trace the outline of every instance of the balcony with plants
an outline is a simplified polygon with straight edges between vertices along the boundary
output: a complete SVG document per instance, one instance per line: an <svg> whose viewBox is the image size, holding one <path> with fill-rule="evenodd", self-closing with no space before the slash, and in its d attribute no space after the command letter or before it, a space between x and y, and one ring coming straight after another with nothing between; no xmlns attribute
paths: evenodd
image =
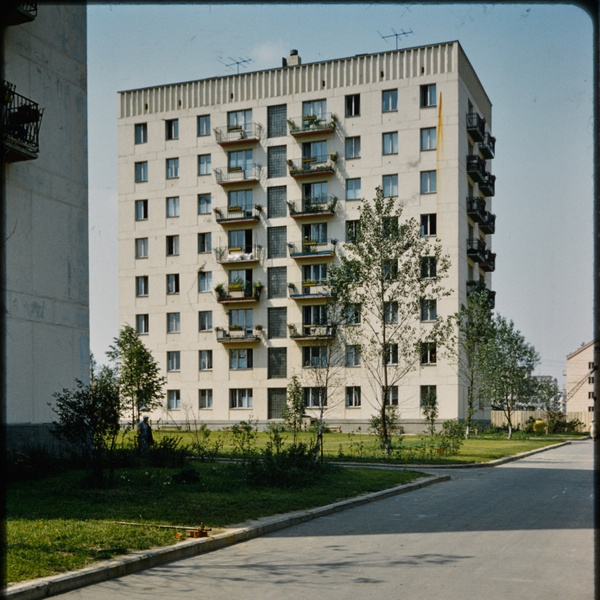
<svg viewBox="0 0 600 600"><path fill-rule="evenodd" d="M262 206L257 204L258 205L230 205L222 209L217 207L213 209L216 217L216 222L224 226L233 225L246 224L253 225L259 221L262 210Z"/></svg>
<svg viewBox="0 0 600 600"><path fill-rule="evenodd" d="M485 128L486 120L477 113L475 112L471 112L466 114L466 122L467 132L474 142L480 142L484 139L485 133Z"/></svg>
<svg viewBox="0 0 600 600"><path fill-rule="evenodd" d="M253 328L255 329L247 329L239 325L231 325L227 328L217 327L216 332L217 341L224 344L256 344L260 342L261 336L262 326L258 325Z"/></svg>
<svg viewBox="0 0 600 600"><path fill-rule="evenodd" d="M263 252L263 246L255 244L251 246L237 247L219 247L214 250L216 260L219 264L226 265L246 265L260 262Z"/></svg>
<svg viewBox="0 0 600 600"><path fill-rule="evenodd" d="M300 260L314 258L330 258L335 256L336 247L338 240L334 239L323 241L315 240L306 238L304 241L296 243L288 243L289 254L292 259Z"/></svg>
<svg viewBox="0 0 600 600"><path fill-rule="evenodd" d="M250 304L257 303L260 299L261 294L264 287L260 281L254 282L240 279L232 281L229 285L221 284L216 285L214 289L217 296L217 301L222 304L228 304L239 303Z"/></svg>
<svg viewBox="0 0 600 600"><path fill-rule="evenodd" d="M224 187L242 184L247 185L251 185L256 184L260 181L260 177L262 168L259 164L246 167L240 166L233 166L226 168L217 168L214 170L215 174L216 182L220 185Z"/></svg>
<svg viewBox="0 0 600 600"><path fill-rule="evenodd" d="M328 298L331 294L330 290L327 286L325 281L310 279L305 279L298 283L292 282L288 283L289 294L290 298L299 301L324 300Z"/></svg>
<svg viewBox="0 0 600 600"><path fill-rule="evenodd" d="M255 123L248 123L244 125L233 125L215 128L215 132L216 142L223 147L228 147L246 144L256 144L260 139L263 129L262 125Z"/></svg>
<svg viewBox="0 0 600 600"><path fill-rule="evenodd" d="M332 134L335 130L338 119L337 115L333 113L326 113L322 115L311 114L293 118L287 120L290 134L296 138L309 136L314 134L325 135Z"/></svg>
<svg viewBox="0 0 600 600"><path fill-rule="evenodd" d="M291 339L293 339L299 342L304 341L310 342L330 340L335 337L335 326L331 324L309 324L303 323L301 324L288 324L289 335Z"/></svg>
<svg viewBox="0 0 600 600"><path fill-rule="evenodd" d="M473 239L467 239L467 256L471 259L476 262L481 262L485 260L486 252L486 243L482 240L478 238Z"/></svg>
<svg viewBox="0 0 600 600"><path fill-rule="evenodd" d="M329 217L334 216L338 200L336 196L307 196L300 201L294 202L287 202L289 210L290 216L295 219L308 219L318 217Z"/></svg>
<svg viewBox="0 0 600 600"><path fill-rule="evenodd" d="M494 308L495 304L495 300L496 292L488 289L484 281L480 280L471 280L467 282L467 297L473 293L479 293L484 292L487 296L487 298L491 305L491 308Z"/></svg>
<svg viewBox="0 0 600 600"><path fill-rule="evenodd" d="M314 176L325 176L334 174L338 158L337 152L332 154L308 156L298 159L287 161L290 175L296 179Z"/></svg>

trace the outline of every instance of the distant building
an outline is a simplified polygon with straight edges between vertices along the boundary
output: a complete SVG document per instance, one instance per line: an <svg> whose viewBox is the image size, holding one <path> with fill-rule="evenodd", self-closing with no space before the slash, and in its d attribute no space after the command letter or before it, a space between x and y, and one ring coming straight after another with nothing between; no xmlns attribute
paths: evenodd
<svg viewBox="0 0 600 600"><path fill-rule="evenodd" d="M594 385L594 381L597 374L596 368L594 364L594 341L582 346L574 352L568 355L566 361L566 400L567 412L594 412L595 408Z"/></svg>
<svg viewBox="0 0 600 600"><path fill-rule="evenodd" d="M357 347L348 347L341 389L327 390L315 387L309 371L323 365L319 343L332 334L325 312L322 284L359 216L360 198L374 198L376 186L405 204L404 215L420 223L422 237L439 237L452 263L446 285L453 292L435 305L423 303L421 328L440 316L455 313L473 290L484 290L493 301L491 279L496 257L491 248L496 225L491 203L496 190L490 164L495 154L495 139L491 134L491 102L458 41L421 47L304 64L295 50L275 69L119 92L119 145L120 323L135 326L168 378L164 405L152 417L165 423L206 422L218 427L252 417L263 424L281 418L289 378L297 373L304 388L306 412L314 416L321 401L328 398L327 423L349 429L367 425L375 411L372 390ZM405 430L423 431L422 397L436 393L440 420L465 417L467 391L453 367L434 347L425 349L420 364L390 394L389 404L398 406ZM474 418L489 421L489 411L480 407Z"/></svg>
<svg viewBox="0 0 600 600"><path fill-rule="evenodd" d="M2 215L0 250L3 264L2 299L2 408L8 446L42 444L51 439L46 430L56 416L48 405L54 393L75 384L75 379L87 380L89 375L88 252L88 194L86 4L64 3L9 2L2 5L3 47L2 155L3 162Z"/></svg>

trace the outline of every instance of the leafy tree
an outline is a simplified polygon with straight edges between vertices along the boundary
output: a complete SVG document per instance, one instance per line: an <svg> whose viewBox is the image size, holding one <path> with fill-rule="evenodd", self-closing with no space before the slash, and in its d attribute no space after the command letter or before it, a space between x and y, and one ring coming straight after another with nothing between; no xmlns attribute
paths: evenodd
<svg viewBox="0 0 600 600"><path fill-rule="evenodd" d="M508 438L511 439L513 430L512 415L517 402L529 401L535 393L536 382L530 375L539 361L539 356L533 346L528 343L520 331L516 329L514 323L499 315L494 315L493 321L493 335L484 345L483 351L485 375L481 383L481 393L484 399L488 401L491 406L503 411L508 423Z"/></svg>
<svg viewBox="0 0 600 600"><path fill-rule="evenodd" d="M475 404L480 400L479 391L486 376L484 349L493 334L492 313L492 306L486 292L471 292L467 305L462 304L456 316L458 327L458 335L455 358L457 362L459 376L466 385L467 389L467 404L465 418L465 436L469 438L474 415L477 409Z"/></svg>
<svg viewBox="0 0 600 600"><path fill-rule="evenodd" d="M142 411L150 411L159 407L163 399L163 387L167 381L160 373L158 364L141 340L139 335L133 327L126 325L122 329L107 353L108 357L117 365L119 382L123 408L128 410L131 415L131 428L135 427Z"/></svg>
<svg viewBox="0 0 600 600"><path fill-rule="evenodd" d="M561 410L560 403L562 395L557 383L555 379L537 379L535 386L535 396L538 403L546 413L547 429L549 433L555 431L556 424L566 420L564 414Z"/></svg>
<svg viewBox="0 0 600 600"><path fill-rule="evenodd" d="M51 409L58 415L58 420L53 422L53 434L68 445L91 469L96 483L101 486L104 482L104 469L108 464L109 472L109 481L112 481L114 470L114 454L120 427L121 408L118 381L114 370L107 366L98 367L92 355L90 359L90 384L76 380L76 388L71 390L66 389L54 394L55 402Z"/></svg>
<svg viewBox="0 0 600 600"><path fill-rule="evenodd" d="M438 404L436 391L428 390L421 399L422 401L422 408L427 426L427 431L431 436L435 435L436 431L435 423L438 416Z"/></svg>
<svg viewBox="0 0 600 600"><path fill-rule="evenodd" d="M436 309L438 301L450 293L441 285L450 265L438 240L433 241L420 236L420 227L415 219L402 220L403 205L395 198L385 197L379 186L372 201L363 200L357 229L345 245L346 252L340 256L340 265L330 268L328 281L333 301L348 310L360 309L360 323L345 328L346 342L360 346L362 363L369 377L373 395L371 400L380 417L381 429L380 440L386 452L391 452L391 442L387 425L386 412L392 388L417 367L425 349L435 358L437 351L448 342L452 331L451 319L438 317L433 323L420 323L423 307Z"/></svg>
<svg viewBox="0 0 600 600"><path fill-rule="evenodd" d="M297 436L302 424L302 419L304 412L304 405L303 390L297 375L293 375L287 387L286 404L283 412L283 416L286 426L293 432L293 443L296 444L297 440Z"/></svg>

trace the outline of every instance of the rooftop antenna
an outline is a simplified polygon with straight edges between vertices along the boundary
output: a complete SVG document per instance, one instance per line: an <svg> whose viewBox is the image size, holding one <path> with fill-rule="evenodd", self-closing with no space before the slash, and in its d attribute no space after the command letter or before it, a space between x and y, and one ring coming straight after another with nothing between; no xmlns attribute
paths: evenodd
<svg viewBox="0 0 600 600"><path fill-rule="evenodd" d="M395 37L396 41L396 50L398 50L398 41L401 36L405 36L409 35L413 33L412 30L406 31L404 29L400 32L396 32L395 28L391 28L393 33L385 36L379 32L378 32L380 35L384 40L391 37Z"/></svg>
<svg viewBox="0 0 600 600"><path fill-rule="evenodd" d="M232 62L229 64L225 64L223 61L219 60L224 65L229 68L233 67L235 64L237 67L237 74L239 74L239 69L240 65L244 65L244 64L252 61L252 59L248 58L244 59L240 58L236 60L229 56L229 60Z"/></svg>

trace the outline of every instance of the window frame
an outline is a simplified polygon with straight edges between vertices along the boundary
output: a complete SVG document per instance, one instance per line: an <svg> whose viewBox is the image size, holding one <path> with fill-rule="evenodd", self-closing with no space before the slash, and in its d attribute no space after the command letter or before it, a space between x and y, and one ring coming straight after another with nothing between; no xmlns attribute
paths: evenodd
<svg viewBox="0 0 600 600"><path fill-rule="evenodd" d="M179 179L179 157L174 157L165 159L166 175L166 180Z"/></svg>
<svg viewBox="0 0 600 600"><path fill-rule="evenodd" d="M166 332L169 334L177 334L181 332L181 312L166 312Z"/></svg>
<svg viewBox="0 0 600 600"><path fill-rule="evenodd" d="M198 371L212 371L214 363L213 362L213 349L198 349Z"/></svg>
<svg viewBox="0 0 600 600"><path fill-rule="evenodd" d="M138 161L134 163L134 179L135 183L143 183L148 181L148 161Z"/></svg>
<svg viewBox="0 0 600 600"><path fill-rule="evenodd" d="M206 389L199 389L198 402L198 406L199 410L207 410L213 408L213 391L211 387Z"/></svg>
<svg viewBox="0 0 600 600"><path fill-rule="evenodd" d="M166 364L166 372L177 372L181 371L181 355L180 351L167 351Z"/></svg>
<svg viewBox="0 0 600 600"><path fill-rule="evenodd" d="M361 158L361 136L351 136L345 138L345 156L346 160L353 160Z"/></svg>
<svg viewBox="0 0 600 600"><path fill-rule="evenodd" d="M437 170L428 170L426 171L420 171L420 194L423 195L433 194L437 193Z"/></svg>
<svg viewBox="0 0 600 600"><path fill-rule="evenodd" d="M211 154L209 153L207 154L199 154L198 156L197 175L202 177L210 175L212 171L211 160Z"/></svg>
<svg viewBox="0 0 600 600"><path fill-rule="evenodd" d="M398 153L398 132L396 131L394 132L386 132L382 133L382 156L397 155Z"/></svg>
<svg viewBox="0 0 600 600"><path fill-rule="evenodd" d="M138 123L134 124L134 145L144 144L148 142L148 132L147 121L142 123Z"/></svg>
<svg viewBox="0 0 600 600"><path fill-rule="evenodd" d="M211 135L211 118L210 114L205 115L197 115L197 137L205 137Z"/></svg>
<svg viewBox="0 0 600 600"><path fill-rule="evenodd" d="M361 408L361 386L346 386L345 391L345 408Z"/></svg>
<svg viewBox="0 0 600 600"><path fill-rule="evenodd" d="M398 112L398 89L389 89L382 91L382 113L394 112Z"/></svg>
<svg viewBox="0 0 600 600"><path fill-rule="evenodd" d="M176 118L172 119L167 119L165 122L165 138L167 141L172 140L179 140L179 120Z"/></svg>
<svg viewBox="0 0 600 600"><path fill-rule="evenodd" d="M198 316L199 314L199 331L212 331L213 327L213 321L212 316L213 318L212 310L208 310L206 311L199 311Z"/></svg>
<svg viewBox="0 0 600 600"><path fill-rule="evenodd" d="M178 218L180 215L180 200L179 196L172 196L166 198L166 218Z"/></svg>
<svg viewBox="0 0 600 600"><path fill-rule="evenodd" d="M361 187L362 183L360 177L346 179L345 201L354 201L362 199L362 189ZM356 182L358 182L358 186L356 188Z"/></svg>
<svg viewBox="0 0 600 600"><path fill-rule="evenodd" d="M148 199L141 199L135 200L134 209L135 221L144 221L148 220Z"/></svg>
<svg viewBox="0 0 600 600"><path fill-rule="evenodd" d="M198 214L201 215L210 214L212 210L212 193L201 193L197 195L198 209Z"/></svg>
<svg viewBox="0 0 600 600"><path fill-rule="evenodd" d="M353 94L349 94L345 96L345 117L351 118L352 117L360 116L360 93Z"/></svg>

